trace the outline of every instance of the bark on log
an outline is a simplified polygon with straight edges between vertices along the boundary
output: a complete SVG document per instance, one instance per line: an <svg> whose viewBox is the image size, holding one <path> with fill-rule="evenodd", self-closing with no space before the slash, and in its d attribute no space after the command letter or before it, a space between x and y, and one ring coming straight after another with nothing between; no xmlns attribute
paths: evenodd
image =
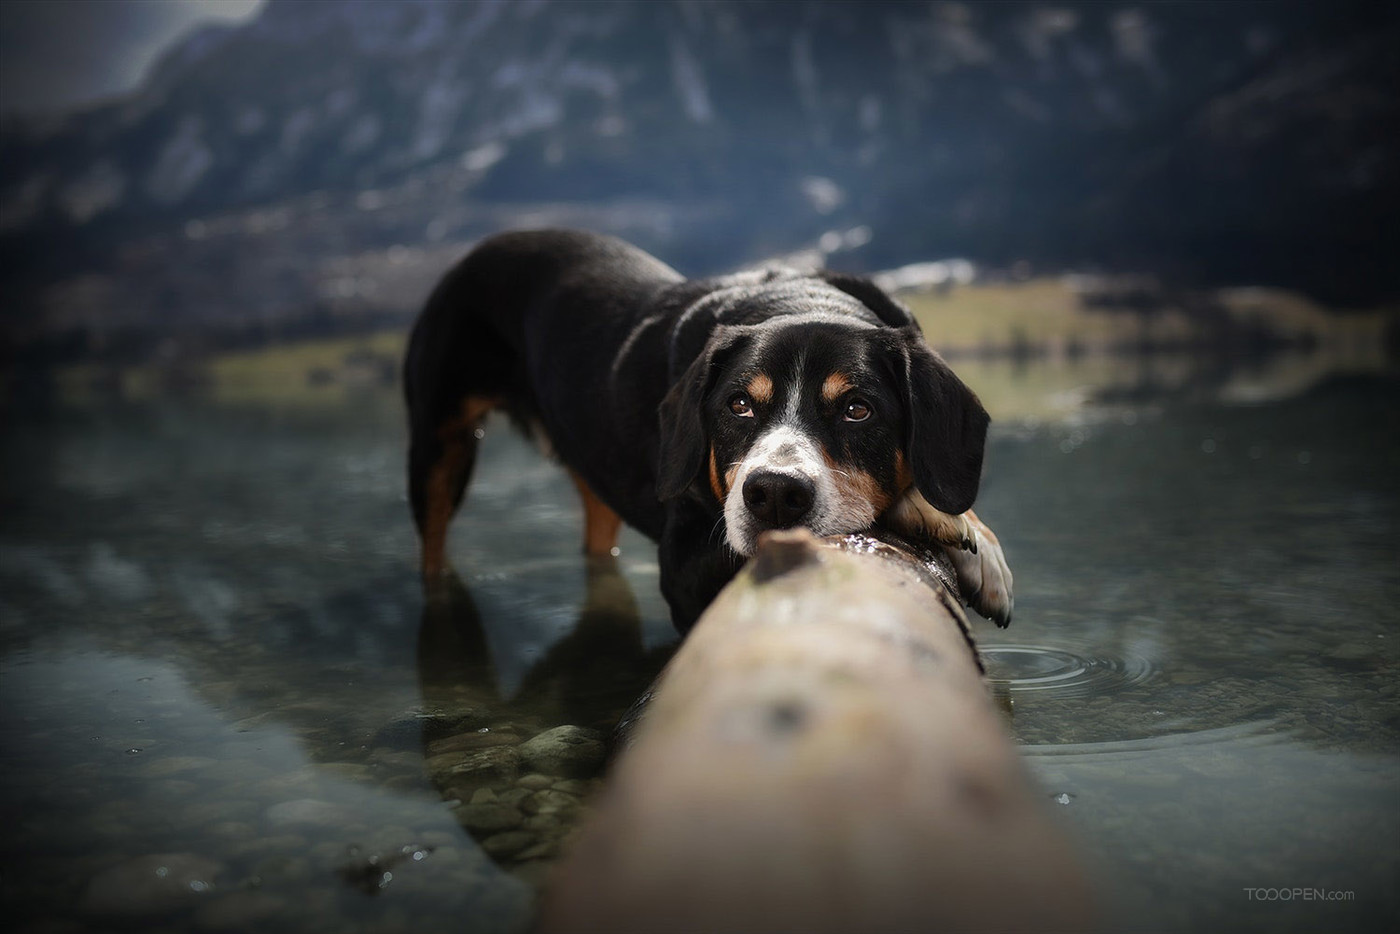
<svg viewBox="0 0 1400 934"><path fill-rule="evenodd" d="M1088 888L1068 846L1050 821L986 688L961 610L930 566L897 549L860 537L822 543L801 531L773 535L700 620L661 677L629 747L619 758L592 815L556 872L542 905L538 928L551 934L570 932L799 932L806 933L1083 930L1092 924Z"/></svg>

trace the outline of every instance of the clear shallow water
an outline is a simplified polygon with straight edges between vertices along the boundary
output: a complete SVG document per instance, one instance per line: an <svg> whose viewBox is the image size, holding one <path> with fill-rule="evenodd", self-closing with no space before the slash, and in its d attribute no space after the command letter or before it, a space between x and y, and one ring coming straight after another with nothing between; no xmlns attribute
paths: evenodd
<svg viewBox="0 0 1400 934"><path fill-rule="evenodd" d="M494 423L451 551L462 581L425 601L413 571L414 541L402 493L402 425L396 395L386 390L300 413L179 400L6 416L0 496L0 773L4 903L31 930L518 930L527 919L532 892L588 799L606 731L664 662L673 636L657 589L654 548L627 531L619 560L589 565L578 555L579 511L564 475ZM1400 436L1390 425L1400 393L1393 381L1324 384L1294 399L1241 407L1183 395L1132 397L1058 421L1001 423L978 512L998 530L1016 573L1017 617L1006 633L984 624L977 633L1031 770L1091 864L1113 926L1163 930L1385 929L1400 914L1400 639L1398 539ZM523 752L541 732L572 724L573 759ZM1256 895L1245 888L1352 891L1350 900Z"/></svg>

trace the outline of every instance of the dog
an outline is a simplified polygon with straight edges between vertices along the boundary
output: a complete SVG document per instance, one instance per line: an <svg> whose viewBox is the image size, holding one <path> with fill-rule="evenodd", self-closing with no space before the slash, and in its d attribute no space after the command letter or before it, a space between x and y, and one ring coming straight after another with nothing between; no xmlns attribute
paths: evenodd
<svg viewBox="0 0 1400 934"><path fill-rule="evenodd" d="M431 294L412 331L403 370L410 429L408 482L425 580L446 573L446 532L472 474L483 418L497 409L548 448L569 471L584 506L584 550L593 556L612 553L624 521L659 543L660 585L678 629L684 633L752 553L766 530L804 526L820 537L879 526L946 548L969 606L1005 627L1013 609L1012 576L996 535L971 512L979 487L989 416L976 396L928 345L910 312L865 278L827 271L810 274L776 266L712 278L689 279L624 240L576 230L506 232L483 241L447 273Z"/></svg>

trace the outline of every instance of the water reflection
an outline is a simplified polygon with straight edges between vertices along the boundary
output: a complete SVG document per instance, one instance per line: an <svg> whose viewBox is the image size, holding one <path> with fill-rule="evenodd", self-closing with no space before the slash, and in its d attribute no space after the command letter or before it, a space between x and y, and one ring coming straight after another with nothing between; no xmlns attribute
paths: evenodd
<svg viewBox="0 0 1400 934"><path fill-rule="evenodd" d="M543 723L568 723L608 732L616 725L618 717L662 668L675 646L668 644L649 649L644 643L641 616L634 593L614 556L579 558L585 566L585 590L575 623L530 665L518 687L507 696L492 658L483 618L469 588L455 571L426 587L418 643L419 679L426 709L445 709L462 703L463 692L474 688L481 693L482 704L498 708L504 715L523 717Z"/></svg>
<svg viewBox="0 0 1400 934"><path fill-rule="evenodd" d="M647 649L636 598L615 557L585 557L585 590L575 623L530 664L514 691L504 691L492 654L482 613L463 579L454 571L426 585L418 641L418 679L422 694L421 739L427 776L464 826L498 862L538 881L582 814L582 808L598 785L619 719L671 656L673 644Z"/></svg>

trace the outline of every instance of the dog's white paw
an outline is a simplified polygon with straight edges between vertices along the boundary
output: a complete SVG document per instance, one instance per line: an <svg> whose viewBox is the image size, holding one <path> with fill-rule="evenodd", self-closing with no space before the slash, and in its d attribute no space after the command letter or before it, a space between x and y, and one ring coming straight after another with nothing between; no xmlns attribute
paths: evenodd
<svg viewBox="0 0 1400 934"><path fill-rule="evenodd" d="M882 518L893 529L904 536L939 543L953 563L964 600L977 612L1004 628L1009 624L1014 604L1013 578L1002 548L994 532L971 511L956 515L943 512L930 505L916 489L911 487Z"/></svg>
<svg viewBox="0 0 1400 934"><path fill-rule="evenodd" d="M964 514L973 532L975 550L945 544L944 548L955 568L963 597L974 610L1003 628L1010 624L1014 603L1013 577L1002 548L994 532L970 511Z"/></svg>

